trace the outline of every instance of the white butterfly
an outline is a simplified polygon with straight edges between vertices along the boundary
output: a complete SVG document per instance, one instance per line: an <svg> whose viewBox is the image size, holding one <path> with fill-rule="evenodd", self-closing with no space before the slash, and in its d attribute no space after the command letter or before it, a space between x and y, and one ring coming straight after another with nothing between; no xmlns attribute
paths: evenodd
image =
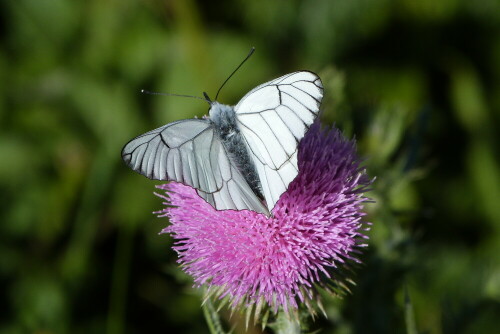
<svg viewBox="0 0 500 334"><path fill-rule="evenodd" d="M122 151L122 158L130 168L151 179L176 181L195 188L200 196L218 210L251 210L269 215L281 195L298 173L297 158L298 144L318 114L323 92L321 80L316 74L306 71L301 71L288 74L258 86L245 95L234 107L207 100L210 104L209 118L181 120L163 126L139 136L127 143Z"/></svg>

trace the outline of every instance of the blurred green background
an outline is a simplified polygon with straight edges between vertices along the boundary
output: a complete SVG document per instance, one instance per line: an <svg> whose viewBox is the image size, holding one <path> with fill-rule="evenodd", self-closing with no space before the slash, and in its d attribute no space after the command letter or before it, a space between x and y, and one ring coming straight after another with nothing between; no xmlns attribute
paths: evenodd
<svg viewBox="0 0 500 334"><path fill-rule="evenodd" d="M162 208L162 200L153 195L155 183L131 171L121 162L120 149L130 138L171 121L206 114L207 105L194 99L141 95L141 89L201 96L204 90L213 98L218 87L254 45L257 51L221 92L219 101L233 105L252 87L283 74L300 69L314 70L322 77L325 88L323 123L338 125L349 138L355 136L370 175L378 177L370 196L377 202L366 206L372 226L370 245L353 277L357 284L344 299L326 298L325 307L329 317L310 322L310 330L321 329L323 333L416 333L407 327L413 320L419 333L492 333L497 331L500 317L500 157L498 125L500 116L500 2L496 0L327 0L227 1L7 0L1 2L0 88L0 333L207 333L198 292L191 288L191 280L178 270L170 236L157 234L169 223L151 213ZM235 333L245 332L238 314L230 318L223 312L227 328L235 326ZM248 333L260 333L260 329L249 327ZM405 289L410 299L405 304Z"/></svg>

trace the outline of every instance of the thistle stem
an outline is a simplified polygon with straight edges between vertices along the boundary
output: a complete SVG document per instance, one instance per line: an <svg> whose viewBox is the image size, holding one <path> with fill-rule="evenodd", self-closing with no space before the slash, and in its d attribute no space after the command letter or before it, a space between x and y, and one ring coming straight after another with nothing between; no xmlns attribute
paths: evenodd
<svg viewBox="0 0 500 334"><path fill-rule="evenodd" d="M292 318L289 314L286 314L282 309L278 314L277 318L275 323L271 326L276 334L301 334L301 329L300 320Z"/></svg>

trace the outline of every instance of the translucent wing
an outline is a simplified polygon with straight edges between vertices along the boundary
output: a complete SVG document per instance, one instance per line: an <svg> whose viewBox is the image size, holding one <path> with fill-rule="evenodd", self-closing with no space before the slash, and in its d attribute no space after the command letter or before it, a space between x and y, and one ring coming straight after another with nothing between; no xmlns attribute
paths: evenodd
<svg viewBox="0 0 500 334"><path fill-rule="evenodd" d="M126 144L122 151L122 157L128 166L137 172L151 179L176 181L197 189L198 194L218 210L232 209L239 210L247 209L268 214L267 209L252 191L248 184L229 158L226 150L209 121L200 119L176 121L137 137Z"/></svg>
<svg viewBox="0 0 500 334"><path fill-rule="evenodd" d="M287 190L289 183L298 175L297 156L298 144L319 113L319 108L323 95L323 90L320 78L312 72L302 71L289 74L260 85L245 95L235 107L238 124L242 133L257 170L268 209L272 210L282 193Z"/></svg>

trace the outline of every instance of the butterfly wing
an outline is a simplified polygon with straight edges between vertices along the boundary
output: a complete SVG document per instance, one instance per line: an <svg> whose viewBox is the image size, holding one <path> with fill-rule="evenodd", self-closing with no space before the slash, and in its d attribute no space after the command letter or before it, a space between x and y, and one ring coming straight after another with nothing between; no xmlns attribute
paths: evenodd
<svg viewBox="0 0 500 334"><path fill-rule="evenodd" d="M271 211L281 195L287 189L289 184L298 174L297 154L298 144L319 113L319 108L323 95L323 90L320 78L312 72L302 71L291 73L258 86L243 97L235 107L237 121L257 170L268 209Z"/></svg>
<svg viewBox="0 0 500 334"><path fill-rule="evenodd" d="M122 151L122 158L128 166L137 172L151 179L176 181L197 189L198 194L218 210L232 209L239 210L248 209L268 214L266 208L252 191L244 178L228 157L227 151L216 134L212 125L208 120L200 119L178 121L168 124L139 136L127 143Z"/></svg>

